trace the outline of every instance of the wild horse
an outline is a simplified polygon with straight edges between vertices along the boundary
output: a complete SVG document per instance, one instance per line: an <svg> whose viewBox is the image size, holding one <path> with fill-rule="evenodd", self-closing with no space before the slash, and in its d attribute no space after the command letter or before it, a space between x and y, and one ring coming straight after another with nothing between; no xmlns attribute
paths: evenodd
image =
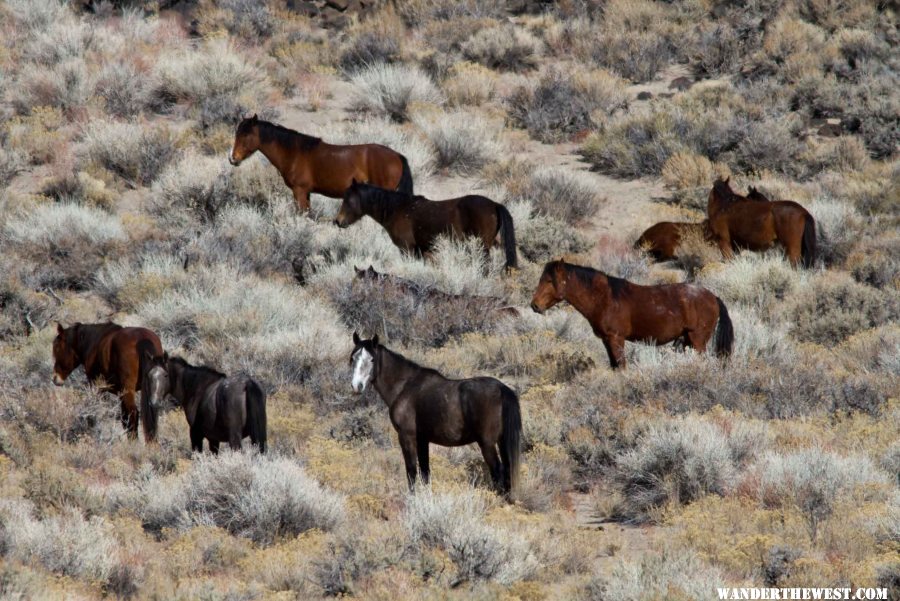
<svg viewBox="0 0 900 601"><path fill-rule="evenodd" d="M517 267L516 241L512 216L504 206L483 196L471 195L447 200L433 201L425 198L353 181L344 194L344 198L334 223L344 229L367 215L385 228L395 245L408 253L423 256L431 250L438 236L443 234L458 237L473 236L481 240L486 257L494 245L499 234L503 239L507 269Z"/></svg>
<svg viewBox="0 0 900 601"><path fill-rule="evenodd" d="M766 197L756 192L751 199L739 196L732 191L727 179L718 179L709 194L707 211L711 236L726 259L732 258L734 248L746 248L753 251L763 251L770 248L777 242L783 246L789 260L794 267L801 263L808 268L814 265L816 257L816 226L814 218L805 208L793 201L758 202Z"/></svg>
<svg viewBox="0 0 900 601"><path fill-rule="evenodd" d="M341 198L353 179L400 191L409 194L413 194L413 180L406 157L393 150L380 144L334 145L321 140L269 122L260 120L255 116L241 120L237 128L234 143L229 156L230 163L236 166L259 149L278 170L286 185L292 190L295 200L302 212L310 209L309 195L313 192L334 198Z"/></svg>
<svg viewBox="0 0 900 601"><path fill-rule="evenodd" d="M701 239L709 241L711 236L708 226L708 219L698 223L674 222L659 222L644 231L634 244L635 248L645 248L650 256L657 261L667 261L677 257L676 251L684 238L689 235L694 235Z"/></svg>
<svg viewBox="0 0 900 601"><path fill-rule="evenodd" d="M156 434L159 412L169 396L174 397L183 409L189 426L192 451L202 452L204 437L208 440L210 451L217 454L221 442L227 442L233 450L241 450L242 439L249 436L253 444L257 445L261 453L266 453L266 395L257 382L248 376L237 376L229 377L211 368L192 366L180 357L166 356L145 357L146 372L143 379L142 398L142 410L145 416L144 424Z"/></svg>
<svg viewBox="0 0 900 601"><path fill-rule="evenodd" d="M405 462L408 484L412 491L417 477L417 459L423 481L427 483L430 477L429 443L453 447L477 442L496 488L507 494L517 487L520 460L521 418L518 398L512 390L498 380L488 377L448 379L435 370L420 366L379 344L377 336L363 341L355 332L353 336L354 349L351 355L352 376L351 387L356 392L361 394L370 382L388 406L391 421L397 433Z"/></svg>
<svg viewBox="0 0 900 601"><path fill-rule="evenodd" d="M137 327L123 327L114 323L83 324L77 323L67 328L57 323L57 333L52 346L54 365L53 383L60 386L78 366L83 365L88 381L95 382L102 378L106 383L109 391L119 396L121 401L121 421L130 438L136 438L139 418L135 395L142 385L140 361L144 353L139 352L139 346L147 350L154 356L162 355L163 350L158 336L149 329ZM145 438L148 442L154 437L148 434L145 424Z"/></svg>
<svg viewBox="0 0 900 601"><path fill-rule="evenodd" d="M695 285L683 283L653 286L643 286L585 267L569 264L560 260L547 263L534 293L531 306L534 311L542 313L561 301L567 301L586 318L606 348L613 369L625 366L625 341L652 341L659 345L679 340L699 352L704 352L708 342L715 332L715 348L717 355L724 356L731 352L734 337L732 323L724 303L709 291Z"/></svg>

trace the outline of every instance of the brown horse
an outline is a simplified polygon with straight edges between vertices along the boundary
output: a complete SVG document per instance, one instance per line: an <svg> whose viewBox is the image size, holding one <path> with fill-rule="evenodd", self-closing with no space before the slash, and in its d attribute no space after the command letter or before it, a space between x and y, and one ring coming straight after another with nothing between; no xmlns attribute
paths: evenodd
<svg viewBox="0 0 900 601"><path fill-rule="evenodd" d="M430 252L438 236L443 234L457 237L474 236L482 241L486 257L500 234L504 245L507 269L517 267L517 258L514 227L512 217L504 206L483 196L472 195L446 200L432 201L421 196L415 196L353 181L346 192L334 223L340 227L345 228L367 215L384 227L396 246L407 252L421 257Z"/></svg>
<svg viewBox="0 0 900 601"><path fill-rule="evenodd" d="M736 195L731 189L728 180L719 179L715 182L709 195L707 211L712 239L718 245L725 259L733 258L733 248L744 248L754 251L766 251L777 242L783 246L789 260L794 267L801 263L808 268L813 266L816 258L816 224L811 214L798 203L791 201L759 202ZM757 200L762 195L757 192L754 196Z"/></svg>
<svg viewBox="0 0 900 601"><path fill-rule="evenodd" d="M241 120L237 128L234 144L229 156L230 163L236 166L259 149L278 170L286 185L292 190L295 200L302 212L310 209L309 195L313 192L334 198L341 198L354 179L409 194L413 194L413 182L411 173L406 157L389 148L378 144L346 145L332 145L321 140L272 123L260 120L255 116Z"/></svg>
<svg viewBox="0 0 900 601"><path fill-rule="evenodd" d="M643 232L635 243L634 248L644 248L651 257L658 261L664 261L676 259L676 250L684 237L693 233L698 237L708 241L711 239L707 219L699 223L669 222L662 222L655 224Z"/></svg>
<svg viewBox="0 0 900 601"><path fill-rule="evenodd" d="M652 286L641 286L590 268L569 264L560 260L547 263L534 293L531 305L535 312L542 313L561 301L567 301L586 318L606 348L612 368L625 367L625 341L652 341L660 345L678 340L700 352L705 351L708 342L715 332L715 349L718 356L725 356L731 352L734 337L732 323L724 303L708 290L691 284L675 284Z"/></svg>
<svg viewBox="0 0 900 601"><path fill-rule="evenodd" d="M417 475L417 461L424 483L430 479L429 443L452 447L477 443L488 467L495 486L506 494L517 488L522 428L519 401L514 391L498 380L488 377L461 379L448 379L435 370L423 367L380 345L376 335L370 340L361 340L355 332L353 336L354 349L351 355L352 376L351 388L361 394L370 382L388 406L391 421L397 432L405 463L409 488L413 490Z"/></svg>
<svg viewBox="0 0 900 601"><path fill-rule="evenodd" d="M137 438L138 414L135 393L140 390L142 370L141 362L146 350L156 357L164 354L158 336L149 329L134 327L125 327L112 323L88 324L77 323L67 328L57 323L57 335L53 343L54 370L53 383L60 386L79 365L83 365L88 380L94 382L103 377L110 391L121 397L121 420L130 438ZM153 433L148 432L145 423L145 438L148 442L154 439Z"/></svg>

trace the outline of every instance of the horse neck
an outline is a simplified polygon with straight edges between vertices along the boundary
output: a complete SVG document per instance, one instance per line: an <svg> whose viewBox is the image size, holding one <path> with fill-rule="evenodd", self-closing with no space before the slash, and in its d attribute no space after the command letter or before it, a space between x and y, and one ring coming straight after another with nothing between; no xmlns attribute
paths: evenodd
<svg viewBox="0 0 900 601"><path fill-rule="evenodd" d="M579 276L570 271L567 280L563 298L578 311L583 315L590 316L598 309L602 310L610 303L610 289L606 276L599 272L595 272L593 280L593 286L587 286Z"/></svg>
<svg viewBox="0 0 900 601"><path fill-rule="evenodd" d="M171 393L178 401L184 411L189 424L193 424L204 392L207 387L204 383L205 378L202 378L198 370L189 365L176 362L171 362L168 367L169 374L171 381Z"/></svg>
<svg viewBox="0 0 900 601"><path fill-rule="evenodd" d="M365 200L362 209L364 214L369 216L382 225L389 221L396 211L398 207L406 205L413 198L402 194L390 191L377 189L372 188L367 191Z"/></svg>
<svg viewBox="0 0 900 601"><path fill-rule="evenodd" d="M122 328L116 324L97 324L83 325L78 326L75 337L75 341L74 348L80 362L84 362L90 360L93 351L101 339L110 332L120 329Z"/></svg>
<svg viewBox="0 0 900 601"><path fill-rule="evenodd" d="M285 147L276 140L268 140L270 141L260 143L259 150L281 174L285 174L291 160L290 154Z"/></svg>
<svg viewBox="0 0 900 601"><path fill-rule="evenodd" d="M419 367L405 358L388 350L384 347L380 346L375 349L377 374L374 381L374 387L390 409L405 386L407 380ZM390 373L392 381L388 381L387 373Z"/></svg>

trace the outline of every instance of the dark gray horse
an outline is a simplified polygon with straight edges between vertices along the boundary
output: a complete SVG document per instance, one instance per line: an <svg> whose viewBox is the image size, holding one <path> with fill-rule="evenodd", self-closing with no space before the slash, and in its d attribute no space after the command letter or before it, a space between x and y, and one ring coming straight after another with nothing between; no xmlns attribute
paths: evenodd
<svg viewBox="0 0 900 601"><path fill-rule="evenodd" d="M204 438L208 439L210 451L217 453L221 442L227 442L233 450L240 450L242 439L249 436L253 444L257 445L261 453L266 453L266 395L256 381L245 375L229 377L211 368L191 366L182 358L165 356L146 356L143 363L147 372L142 381L142 410L146 426L156 433L158 411L164 404L168 396L174 397L183 409L189 425L192 451L202 452Z"/></svg>
<svg viewBox="0 0 900 601"><path fill-rule="evenodd" d="M370 340L361 340L355 332L352 339L355 347L351 356L352 376L351 387L360 394L370 382L388 406L391 420L397 432L405 462L409 488L413 489L417 474L417 458L423 480L427 483L430 477L429 460L429 443L452 447L475 443L479 445L495 486L506 494L517 486L520 459L521 419L518 397L511 389L498 380L488 377L461 379L448 379L435 370L420 366L379 344L377 335Z"/></svg>

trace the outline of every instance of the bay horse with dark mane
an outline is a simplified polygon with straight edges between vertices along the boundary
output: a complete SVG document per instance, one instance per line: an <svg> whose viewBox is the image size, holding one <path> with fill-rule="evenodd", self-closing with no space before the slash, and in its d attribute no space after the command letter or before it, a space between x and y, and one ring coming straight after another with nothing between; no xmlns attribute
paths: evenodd
<svg viewBox="0 0 900 601"><path fill-rule="evenodd" d="M257 382L248 376L242 375L229 377L211 368L192 366L180 357L166 356L149 356L145 358L146 372L143 379L142 404L146 427L156 433L159 412L170 396L183 408L189 427L192 451L202 452L204 437L208 441L210 452L217 454L221 442L228 443L232 450L241 450L242 438L249 437L262 454L267 450L266 395Z"/></svg>
<svg viewBox="0 0 900 601"><path fill-rule="evenodd" d="M756 191L752 200L733 193L728 179L718 179L709 194L707 214L712 238L726 259L732 258L734 248L744 248L754 251L766 251L777 242L782 245L792 266L802 265L809 268L814 265L816 257L816 226L814 218L804 207L793 201L758 202L765 197Z"/></svg>
<svg viewBox="0 0 900 601"><path fill-rule="evenodd" d="M388 407L391 422L397 432L405 463L408 485L412 491L419 471L426 485L430 478L429 443L452 447L477 443L488 467L495 487L506 495L517 487L520 460L522 427L519 401L515 392L498 380L488 377L449 379L432 369L421 366L379 344L378 336L363 341L355 332L353 338L354 347L350 360L352 371L351 388L361 394L371 382Z"/></svg>
<svg viewBox="0 0 900 601"><path fill-rule="evenodd" d="M675 259L677 255L676 251L684 238L689 235L695 235L700 239L711 240L708 224L708 219L698 223L676 222L662 222L655 224L643 232L633 246L638 249L644 248L649 255L657 261L665 261Z"/></svg>
<svg viewBox="0 0 900 601"><path fill-rule="evenodd" d="M486 258L500 235L505 251L507 269L517 267L517 255L513 219L506 207L484 196L470 195L452 199L433 201L421 196L415 196L353 181L344 194L344 198L334 222L339 227L346 228L367 215L383 226L396 246L408 253L422 257L431 251L438 235L450 235L457 238L473 236L481 240Z"/></svg>
<svg viewBox="0 0 900 601"><path fill-rule="evenodd" d="M78 366L83 365L87 379L92 383L102 379L106 382L107 390L119 396L121 401L121 421L130 438L136 438L139 418L135 395L141 386L141 359L147 352L156 357L163 354L160 338L149 329L137 327L123 327L114 323L81 324L77 323L67 328L57 323L57 333L52 346L54 365L53 383L59 387ZM147 441L154 440L145 427L145 437Z"/></svg>
<svg viewBox="0 0 900 601"><path fill-rule="evenodd" d="M407 160L403 155L385 146L377 144L334 145L317 138L259 119L256 115L241 121L237 127L234 143L229 155L229 162L236 167L258 149L280 173L286 185L292 190L295 200L302 212L310 209L310 193L316 193L335 198L341 198L353 179L409 194L413 194L413 180Z"/></svg>
<svg viewBox="0 0 900 601"><path fill-rule="evenodd" d="M625 341L652 341L659 345L680 341L699 352L704 352L710 339L715 333L715 351L720 357L731 353L734 337L732 323L725 304L710 291L696 285L683 283L652 286L639 285L590 268L569 264L559 260L546 264L532 299L531 308L540 314L560 302L565 300L586 318L606 348L612 368L625 367Z"/></svg>

